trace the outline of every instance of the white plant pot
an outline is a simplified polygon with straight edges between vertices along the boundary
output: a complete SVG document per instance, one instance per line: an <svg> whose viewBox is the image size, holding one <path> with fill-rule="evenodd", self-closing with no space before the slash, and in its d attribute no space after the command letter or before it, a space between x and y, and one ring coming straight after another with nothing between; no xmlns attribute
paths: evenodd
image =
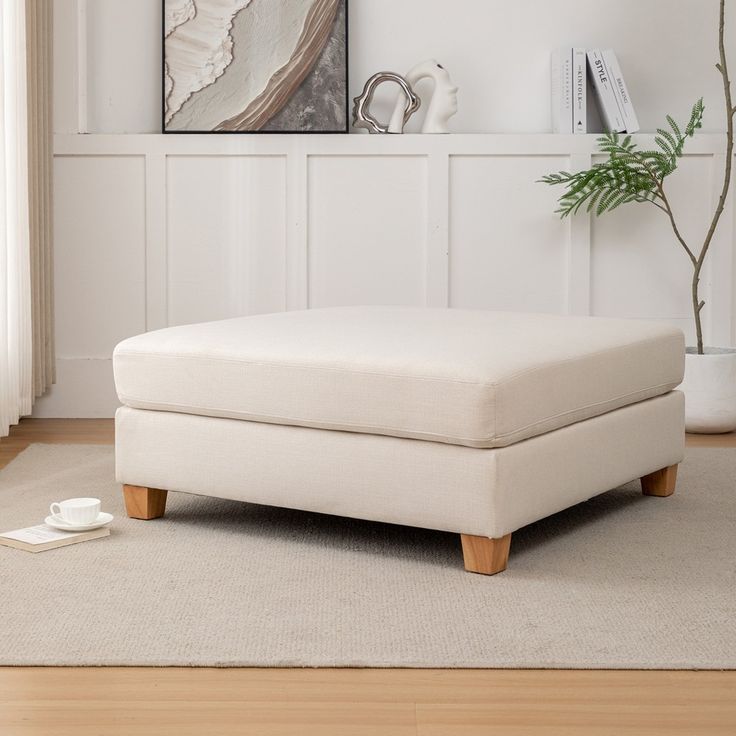
<svg viewBox="0 0 736 736"><path fill-rule="evenodd" d="M685 378L679 389L684 392L686 401L686 428L687 432L711 434L733 432L736 428L736 349L728 348L705 348L705 355L698 355L695 348L687 348Z"/></svg>

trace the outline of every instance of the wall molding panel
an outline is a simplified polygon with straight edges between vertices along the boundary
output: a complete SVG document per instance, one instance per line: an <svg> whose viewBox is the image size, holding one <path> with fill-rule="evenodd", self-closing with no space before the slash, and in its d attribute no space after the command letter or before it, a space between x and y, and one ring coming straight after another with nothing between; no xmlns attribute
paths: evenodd
<svg viewBox="0 0 736 736"><path fill-rule="evenodd" d="M661 319L690 331L687 264L680 256L666 221L655 208L626 207L595 222L585 216L563 222L553 213L557 192L534 182L546 171L587 168L594 159L596 136L460 134L446 136L290 135L60 135L55 136L56 250L59 379L49 395L38 401L35 416L111 416L116 406L110 362L113 346L125 336L174 324L307 307L363 303L385 303L554 312ZM694 237L706 228L725 151L724 135L702 134L689 143L682 174L671 179L672 199L682 212L682 231ZM730 201L704 282L709 340L725 345L734 342L734 272L733 241L736 213ZM652 145L652 136L641 135L641 145Z"/></svg>

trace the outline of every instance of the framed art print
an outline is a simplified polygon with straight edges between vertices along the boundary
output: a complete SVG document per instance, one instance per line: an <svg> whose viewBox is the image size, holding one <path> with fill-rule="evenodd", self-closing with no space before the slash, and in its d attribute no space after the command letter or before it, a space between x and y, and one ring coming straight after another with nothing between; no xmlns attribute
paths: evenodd
<svg viewBox="0 0 736 736"><path fill-rule="evenodd" d="M163 129L165 133L246 132L291 133L347 133L347 0L163 0Z"/></svg>

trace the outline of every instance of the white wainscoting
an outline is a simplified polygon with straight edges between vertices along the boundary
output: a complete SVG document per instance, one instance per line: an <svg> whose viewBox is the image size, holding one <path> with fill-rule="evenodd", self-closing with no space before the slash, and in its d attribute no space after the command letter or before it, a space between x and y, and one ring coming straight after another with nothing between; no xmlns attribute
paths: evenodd
<svg viewBox="0 0 736 736"><path fill-rule="evenodd" d="M681 326L690 336L689 263L674 241L665 217L653 207L629 206L595 221L585 216L562 222L554 213L558 191L534 182L546 171L588 167L594 159L595 136L461 134L448 136L293 136L58 135L55 141L56 280L58 383L37 405L36 416L111 416L117 404L109 359L115 343L129 335L170 325L288 309L353 304L399 304L552 312L659 319ZM670 181L671 196L680 213L680 229L694 238L704 233L712 211L725 151L723 135L701 135L691 142L681 172ZM734 215L730 202L703 281L709 341L721 344L733 343ZM641 136L641 145L651 145L651 136Z"/></svg>

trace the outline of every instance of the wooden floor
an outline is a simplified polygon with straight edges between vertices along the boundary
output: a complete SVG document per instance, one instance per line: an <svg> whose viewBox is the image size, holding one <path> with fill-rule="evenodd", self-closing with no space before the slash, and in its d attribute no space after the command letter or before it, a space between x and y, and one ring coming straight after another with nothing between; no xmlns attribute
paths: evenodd
<svg viewBox="0 0 736 736"><path fill-rule="evenodd" d="M32 443L63 444L112 444L114 440L114 425L113 420L107 419L23 419L19 424L11 428L10 437L0 438L0 468L4 467L18 454Z"/></svg>
<svg viewBox="0 0 736 736"><path fill-rule="evenodd" d="M736 736L736 672L664 672L512 670L353 670L132 668L0 668L0 736L216 736L243 735L274 736L284 734L343 736L377 734L541 736ZM113 442L113 423L107 420L24 420L0 445L0 468L32 442L107 444ZM689 446L736 448L736 435L688 437ZM12 595L12 591L0 590L0 595Z"/></svg>

